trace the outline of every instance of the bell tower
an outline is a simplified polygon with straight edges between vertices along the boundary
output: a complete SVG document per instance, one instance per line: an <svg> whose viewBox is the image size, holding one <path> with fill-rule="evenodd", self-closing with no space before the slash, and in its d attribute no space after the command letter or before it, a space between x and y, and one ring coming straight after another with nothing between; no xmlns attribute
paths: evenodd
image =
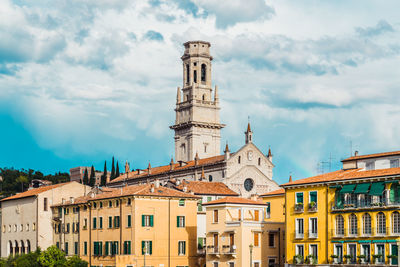
<svg viewBox="0 0 400 267"><path fill-rule="evenodd" d="M176 161L189 161L195 158L196 152L202 158L210 157L220 155L220 131L225 125L220 123L219 110L218 88L216 85L213 93L211 77L211 62L213 58L210 54L210 43L203 41L189 41L184 44L185 50L181 58L183 63L183 88L178 87L177 92L176 109L175 107L176 117L175 124L169 127L175 131L175 155Z"/></svg>

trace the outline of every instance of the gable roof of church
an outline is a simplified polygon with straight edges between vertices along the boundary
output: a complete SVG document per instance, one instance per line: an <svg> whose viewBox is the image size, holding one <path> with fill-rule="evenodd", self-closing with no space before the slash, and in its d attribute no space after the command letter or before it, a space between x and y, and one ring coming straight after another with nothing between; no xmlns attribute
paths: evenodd
<svg viewBox="0 0 400 267"><path fill-rule="evenodd" d="M140 170L140 174L138 171L133 171L128 174L128 177L126 177L126 174L123 174L108 183L111 184L123 181L126 179L129 180L141 178L158 175L166 173L170 173L177 172L195 167L199 167L204 166L220 163L225 161L225 155L220 155L212 157L200 159L197 160L197 166L195 160L190 161L185 164L180 165L180 163L177 163L160 166L149 169Z"/></svg>
<svg viewBox="0 0 400 267"><path fill-rule="evenodd" d="M231 157L232 159L235 154L240 154L238 153L244 149L244 148L248 146L252 146L266 159L271 163L274 168L275 166L267 156L253 143L248 143L243 146L238 150L234 153L231 153Z"/></svg>
<svg viewBox="0 0 400 267"><path fill-rule="evenodd" d="M187 192L191 191L192 192L196 195L212 195L233 196L238 196L239 194L230 189L229 189L227 185L221 182L196 181L185 181L178 185L173 187L175 188L182 191L185 185L187 188Z"/></svg>

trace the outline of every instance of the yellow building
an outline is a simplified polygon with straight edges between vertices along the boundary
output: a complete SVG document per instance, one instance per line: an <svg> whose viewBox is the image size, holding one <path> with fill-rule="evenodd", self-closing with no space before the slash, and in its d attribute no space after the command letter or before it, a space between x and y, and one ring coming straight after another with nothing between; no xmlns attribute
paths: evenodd
<svg viewBox="0 0 400 267"><path fill-rule="evenodd" d="M54 243L70 255L77 254L83 259L89 262L89 266L158 266L198 266L197 247L197 218L197 203L199 198L191 194L160 186L156 183L132 186L115 189L106 188L103 192L96 194L92 192L87 196L62 204L52 207L55 214L54 227L55 234ZM67 224L76 226L75 233L71 227L69 232ZM75 249L76 241L79 246Z"/></svg>
<svg viewBox="0 0 400 267"><path fill-rule="evenodd" d="M349 263L361 263L398 265L398 253L400 238L400 205L398 179L400 172L399 164L400 152L389 152L362 156L356 155L343 161L343 170L336 171L287 183L281 186L285 187L286 209L286 231L288 235L286 245L287 263L291 264L306 261L320 264Z"/></svg>
<svg viewBox="0 0 400 267"><path fill-rule="evenodd" d="M254 200L235 197L227 197L203 204L206 208L207 223L206 254L206 266L211 267L224 266L228 267L241 266L252 266L256 267L267 266L275 266L280 258L279 251L283 252L283 236L279 237L279 228L283 228L283 223L275 224L266 222L266 209L268 204Z"/></svg>

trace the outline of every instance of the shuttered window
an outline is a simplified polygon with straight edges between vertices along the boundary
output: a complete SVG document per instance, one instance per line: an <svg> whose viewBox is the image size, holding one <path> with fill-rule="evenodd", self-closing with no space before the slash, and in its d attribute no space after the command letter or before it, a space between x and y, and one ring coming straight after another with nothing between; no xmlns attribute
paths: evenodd
<svg viewBox="0 0 400 267"><path fill-rule="evenodd" d="M152 241L142 241L142 255L152 255Z"/></svg>
<svg viewBox="0 0 400 267"><path fill-rule="evenodd" d="M177 216L177 226L178 228L185 227L185 216Z"/></svg>
<svg viewBox="0 0 400 267"><path fill-rule="evenodd" d="M126 255L130 255L131 253L131 241L125 241L124 244L124 254Z"/></svg>
<svg viewBox="0 0 400 267"><path fill-rule="evenodd" d="M127 227L131 227L131 215L127 215Z"/></svg>
<svg viewBox="0 0 400 267"><path fill-rule="evenodd" d="M142 227L153 227L154 225L154 216L152 215L142 215Z"/></svg>

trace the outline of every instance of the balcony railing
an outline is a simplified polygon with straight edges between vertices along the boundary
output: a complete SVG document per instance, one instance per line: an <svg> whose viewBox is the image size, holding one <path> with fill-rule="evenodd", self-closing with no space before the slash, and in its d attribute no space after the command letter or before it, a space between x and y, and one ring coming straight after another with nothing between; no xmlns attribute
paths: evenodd
<svg viewBox="0 0 400 267"><path fill-rule="evenodd" d="M236 254L236 246L234 245L230 246L232 245L226 245L222 246L222 253L225 254L232 255Z"/></svg>
<svg viewBox="0 0 400 267"><path fill-rule="evenodd" d="M379 208L383 208L400 207L400 201L393 201L395 202L390 201L376 202L365 201L361 200L362 201L353 201L345 202L339 205L336 203L332 204L332 211L342 210L355 209L364 209Z"/></svg>
<svg viewBox="0 0 400 267"><path fill-rule="evenodd" d="M219 247L217 246L216 246L211 245L207 246L207 254L213 255L220 254L219 249Z"/></svg>
<svg viewBox="0 0 400 267"><path fill-rule="evenodd" d="M313 232L309 231L308 234L308 238L313 239L318 238L318 232Z"/></svg>
<svg viewBox="0 0 400 267"><path fill-rule="evenodd" d="M315 203L309 203L308 206L308 211L311 212L317 212L317 203L313 202Z"/></svg>
<svg viewBox="0 0 400 267"><path fill-rule="evenodd" d="M304 239L304 233L300 233L296 232L292 235L294 235L294 239Z"/></svg>
<svg viewBox="0 0 400 267"><path fill-rule="evenodd" d="M400 231L392 231L394 230L390 228L392 227L377 228L371 227L373 228L368 228L364 229L360 228L354 229L353 230L345 228L341 229L332 229L331 232L331 236L334 238L355 237L369 237L396 236L400 236Z"/></svg>
<svg viewBox="0 0 400 267"><path fill-rule="evenodd" d="M303 203L297 203L299 204L295 204L294 211L297 213L302 213L304 211L304 207Z"/></svg>

